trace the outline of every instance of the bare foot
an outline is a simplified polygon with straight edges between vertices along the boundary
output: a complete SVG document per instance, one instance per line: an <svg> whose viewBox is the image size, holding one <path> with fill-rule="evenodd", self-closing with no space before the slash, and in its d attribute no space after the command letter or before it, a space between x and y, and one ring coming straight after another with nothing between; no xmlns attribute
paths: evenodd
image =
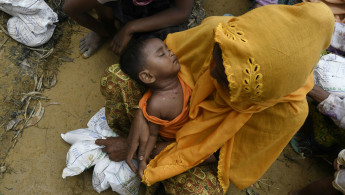
<svg viewBox="0 0 345 195"><path fill-rule="evenodd" d="M105 40L106 39L100 36L96 33L92 31L85 36L85 37L80 40L80 51L83 57L83 58L87 58L91 56L92 54L96 52L99 47L104 43Z"/></svg>

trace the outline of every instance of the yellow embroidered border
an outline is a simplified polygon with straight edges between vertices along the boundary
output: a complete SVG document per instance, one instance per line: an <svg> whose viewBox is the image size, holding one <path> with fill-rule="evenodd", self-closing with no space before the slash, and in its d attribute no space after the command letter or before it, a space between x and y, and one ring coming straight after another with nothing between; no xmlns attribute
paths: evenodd
<svg viewBox="0 0 345 195"><path fill-rule="evenodd" d="M262 90L263 86L262 81L263 76L260 72L260 65L255 63L255 62L254 58L249 57L248 62L249 67L248 67L243 70L243 72L245 75L245 80L244 78L243 83L244 87L243 88L245 92L249 95L250 99L255 101L259 100L261 95L263 91Z"/></svg>
<svg viewBox="0 0 345 195"><path fill-rule="evenodd" d="M244 37L244 33L241 31L237 29L237 24L231 23L220 23L220 25L222 29L224 34L229 38L233 40L238 40L245 43L248 41L242 37Z"/></svg>
<svg viewBox="0 0 345 195"><path fill-rule="evenodd" d="M235 101L233 96L231 95L231 91L235 89L237 86L236 81L235 83L234 75L232 70L231 65L229 60L226 60L222 63L224 64L225 74L227 75L227 79L229 83L230 95L230 99L231 101Z"/></svg>

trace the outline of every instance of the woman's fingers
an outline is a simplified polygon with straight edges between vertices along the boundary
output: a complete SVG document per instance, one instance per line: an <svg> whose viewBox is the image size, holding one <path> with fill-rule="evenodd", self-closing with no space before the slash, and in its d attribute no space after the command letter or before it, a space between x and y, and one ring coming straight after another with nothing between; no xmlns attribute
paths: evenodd
<svg viewBox="0 0 345 195"><path fill-rule="evenodd" d="M96 141L95 139L95 144L101 146L106 146L100 149L103 151L101 152L108 153L108 149L107 144L108 143L106 139L97 139Z"/></svg>
<svg viewBox="0 0 345 195"><path fill-rule="evenodd" d="M97 139L96 141L95 139L95 144L98 145L106 145L107 142L106 139Z"/></svg>

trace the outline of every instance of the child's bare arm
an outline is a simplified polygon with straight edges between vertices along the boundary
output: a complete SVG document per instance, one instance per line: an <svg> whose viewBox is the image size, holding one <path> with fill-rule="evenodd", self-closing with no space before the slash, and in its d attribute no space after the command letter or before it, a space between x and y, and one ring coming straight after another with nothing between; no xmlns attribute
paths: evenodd
<svg viewBox="0 0 345 195"><path fill-rule="evenodd" d="M143 154L145 152L146 144L148 140L150 132L149 133L149 128L147 122L142 113L141 109L138 109L132 122L129 135L128 138L128 148L129 146L128 153L126 159L126 161L129 166L132 170L134 172L136 172L136 169L132 161L133 157L134 157L137 150L139 147L139 153ZM141 157L139 156L139 158L143 158Z"/></svg>
<svg viewBox="0 0 345 195"><path fill-rule="evenodd" d="M139 161L140 159L139 165L138 175L142 178L143 175L147 165L151 159L150 158L152 152L155 147L159 132L159 130L160 126L156 124L150 123L149 122L149 127L150 135L147 142L145 151L142 159L140 156L143 155L139 153Z"/></svg>

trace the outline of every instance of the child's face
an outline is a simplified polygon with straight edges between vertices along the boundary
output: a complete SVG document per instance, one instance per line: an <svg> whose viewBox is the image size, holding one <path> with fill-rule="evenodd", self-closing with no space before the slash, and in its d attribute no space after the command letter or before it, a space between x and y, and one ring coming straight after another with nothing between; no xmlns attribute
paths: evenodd
<svg viewBox="0 0 345 195"><path fill-rule="evenodd" d="M174 53L171 51L169 49L164 43L164 42L157 38L147 40L146 45L143 49L143 53L146 58L145 61L145 68L147 69L158 78L164 78L170 76L176 76L180 69L180 65L178 60Z"/></svg>
<svg viewBox="0 0 345 195"><path fill-rule="evenodd" d="M227 77L225 73L225 69L223 63L222 55L221 50L218 44L215 44L213 52L213 56L214 62L212 62L210 69L210 75L217 80L217 82L226 87L228 87L229 83L227 79Z"/></svg>

